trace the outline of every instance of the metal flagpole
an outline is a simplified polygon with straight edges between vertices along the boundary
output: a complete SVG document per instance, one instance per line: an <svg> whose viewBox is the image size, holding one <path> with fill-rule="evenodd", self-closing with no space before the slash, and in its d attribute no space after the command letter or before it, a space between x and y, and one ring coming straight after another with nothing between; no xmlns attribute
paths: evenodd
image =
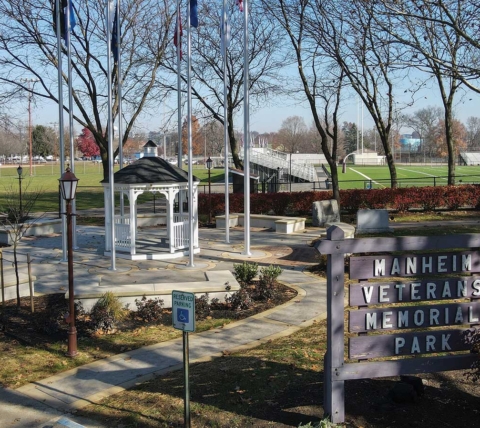
<svg viewBox="0 0 480 428"><path fill-rule="evenodd" d="M250 136L249 125L249 75L248 28L248 0L244 0L244 65L244 250L243 255L251 255L250 248L250 198L249 147Z"/></svg>
<svg viewBox="0 0 480 428"><path fill-rule="evenodd" d="M110 0L107 3L107 70L108 94L107 98L108 102L108 118L107 122L108 142L108 157L109 179L109 193L110 199L109 203L110 207L110 223L111 229L110 233L111 239L110 246L111 244L111 270L116 270L115 237L115 215L114 192L114 174L113 167L114 163L113 142L113 130L112 107L112 76L111 53L111 4Z"/></svg>
<svg viewBox="0 0 480 428"><path fill-rule="evenodd" d="M187 0L187 134L188 156L188 209L189 231L189 260L188 267L194 267L194 229L193 206L194 202L193 197L193 180L192 159L193 155L192 150L192 130L191 115L192 105L191 82L191 15L190 17L191 9L190 0Z"/></svg>
<svg viewBox="0 0 480 428"><path fill-rule="evenodd" d="M225 242L230 244L229 227L229 171L228 160L229 148L227 110L228 110L227 101L227 49L229 41L227 13L227 1L223 0L222 30L223 44L222 49L223 47L222 55L223 53L224 95L224 145L225 187Z"/></svg>
<svg viewBox="0 0 480 428"><path fill-rule="evenodd" d="M123 140L122 117L122 83L121 60L121 33L120 10L120 0L117 0L116 16L117 16L116 28L117 40L117 83L118 105L118 130L119 152L119 165L120 169L123 168L124 159L123 156ZM121 191L120 198L120 211L123 218L124 212L124 195Z"/></svg>
<svg viewBox="0 0 480 428"><path fill-rule="evenodd" d="M181 26L180 3L181 0L177 0L177 23L176 27L177 45L177 110L178 132L178 141L177 166L182 169L182 113L181 90L181 66L182 52L181 41L182 31ZM179 191L178 196L178 212L181 213L183 208L183 193Z"/></svg>
<svg viewBox="0 0 480 428"><path fill-rule="evenodd" d="M177 161L177 165L180 169L182 166L182 114L181 91L181 60L182 56L181 39L181 25L180 4L180 0L177 0L177 23L176 27L177 35L177 102L178 110L177 114L178 126L178 146ZM180 203L180 197L179 199L179 205Z"/></svg>
<svg viewBox="0 0 480 428"><path fill-rule="evenodd" d="M63 105L63 78L62 65L61 20L61 14L60 10L61 4L61 0L56 0L56 21L57 43L58 77L58 95L59 117L59 146L60 162L60 177L65 170L64 139L64 128ZM62 261L67 261L67 233L66 216L62 215L61 217L62 241ZM61 212L66 212L66 204L64 199L60 197Z"/></svg>
<svg viewBox="0 0 480 428"><path fill-rule="evenodd" d="M75 172L74 155L74 142L73 103L72 71L71 56L71 29L70 4L71 0L68 0L66 11L66 32L68 73L68 80L69 118L69 139L70 161L70 169L73 174ZM72 221L73 237L72 244L74 249L77 249L76 218L76 203L74 198L71 202L72 214Z"/></svg>

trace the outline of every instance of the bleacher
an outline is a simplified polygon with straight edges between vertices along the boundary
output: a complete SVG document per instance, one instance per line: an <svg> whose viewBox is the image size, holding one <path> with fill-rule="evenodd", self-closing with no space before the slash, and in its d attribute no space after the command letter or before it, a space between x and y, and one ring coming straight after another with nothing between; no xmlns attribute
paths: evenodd
<svg viewBox="0 0 480 428"><path fill-rule="evenodd" d="M460 155L461 159L463 160L465 165L470 166L474 166L472 165L479 166L480 164L480 152L461 152Z"/></svg>

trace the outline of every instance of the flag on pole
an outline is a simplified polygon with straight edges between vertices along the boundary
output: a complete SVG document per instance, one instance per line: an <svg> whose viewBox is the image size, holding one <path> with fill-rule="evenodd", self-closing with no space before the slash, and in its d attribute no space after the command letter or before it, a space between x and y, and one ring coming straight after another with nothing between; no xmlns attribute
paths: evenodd
<svg viewBox="0 0 480 428"><path fill-rule="evenodd" d="M190 25L196 28L198 27L198 9L197 0L190 0Z"/></svg>
<svg viewBox="0 0 480 428"><path fill-rule="evenodd" d="M118 30L118 7L115 7L115 11L113 23L111 42L111 48L114 60L114 63L118 63L119 51L119 36L117 32Z"/></svg>
<svg viewBox="0 0 480 428"><path fill-rule="evenodd" d="M230 38L230 32L231 34L230 26L227 14L226 8L222 8L221 29L221 50L222 56L224 55L224 51L229 48Z"/></svg>
<svg viewBox="0 0 480 428"><path fill-rule="evenodd" d="M60 0L60 28L61 36L67 43L67 33L66 8L69 7L70 17L70 28L72 32L76 25L76 21L72 1L66 0ZM53 29L56 35L57 27L56 17L57 15L56 0L52 0L53 2Z"/></svg>
<svg viewBox="0 0 480 428"><path fill-rule="evenodd" d="M243 0L235 0L235 4L239 7L240 12L243 12Z"/></svg>
<svg viewBox="0 0 480 428"><path fill-rule="evenodd" d="M182 27L181 16L178 16L178 18L176 21L174 34L173 41L175 47L180 50L180 59L182 59L181 39L183 35L183 31ZM179 24L179 29L178 27Z"/></svg>
<svg viewBox="0 0 480 428"><path fill-rule="evenodd" d="M113 30L113 20L112 18L114 15L115 14L114 9L116 9L114 2L112 0L108 0L109 15L108 15L106 20L107 26L108 31L112 34Z"/></svg>

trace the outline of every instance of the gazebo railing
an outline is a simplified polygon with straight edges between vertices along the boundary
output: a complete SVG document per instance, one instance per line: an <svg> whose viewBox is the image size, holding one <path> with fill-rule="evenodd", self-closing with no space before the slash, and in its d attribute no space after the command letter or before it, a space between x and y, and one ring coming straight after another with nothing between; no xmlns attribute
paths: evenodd
<svg viewBox="0 0 480 428"><path fill-rule="evenodd" d="M183 221L176 223L178 222L173 223L173 248L178 249L187 248L189 245L189 227L188 221Z"/></svg>
<svg viewBox="0 0 480 428"><path fill-rule="evenodd" d="M115 248L121 251L125 251L126 250L130 251L131 247L130 221L128 217L115 216Z"/></svg>

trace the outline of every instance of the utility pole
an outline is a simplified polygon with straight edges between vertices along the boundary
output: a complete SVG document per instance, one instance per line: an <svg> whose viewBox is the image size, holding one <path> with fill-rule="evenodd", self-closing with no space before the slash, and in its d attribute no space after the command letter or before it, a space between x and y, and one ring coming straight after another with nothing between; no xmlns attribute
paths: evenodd
<svg viewBox="0 0 480 428"><path fill-rule="evenodd" d="M29 158L30 176L34 175L33 174L33 170L32 161L33 157L32 148L32 134L31 111L31 105L32 91L35 83L39 81L39 79L21 79L21 81L27 83L28 87L28 109L29 131ZM30 84L33 83L33 85L31 89Z"/></svg>

